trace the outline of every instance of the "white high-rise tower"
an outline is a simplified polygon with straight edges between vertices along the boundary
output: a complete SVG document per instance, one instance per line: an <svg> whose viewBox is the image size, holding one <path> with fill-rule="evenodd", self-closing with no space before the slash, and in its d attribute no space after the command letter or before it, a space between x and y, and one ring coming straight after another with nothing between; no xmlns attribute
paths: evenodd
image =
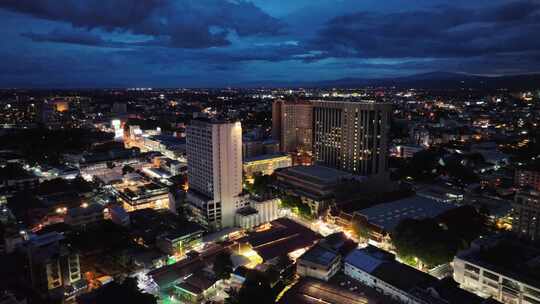
<svg viewBox="0 0 540 304"><path fill-rule="evenodd" d="M234 218L236 210L244 206L241 196L242 190L242 130L240 122L223 122L196 120L187 128L187 150L189 191L187 197L189 207L195 219L200 223L212 230L217 230L234 225Z"/></svg>

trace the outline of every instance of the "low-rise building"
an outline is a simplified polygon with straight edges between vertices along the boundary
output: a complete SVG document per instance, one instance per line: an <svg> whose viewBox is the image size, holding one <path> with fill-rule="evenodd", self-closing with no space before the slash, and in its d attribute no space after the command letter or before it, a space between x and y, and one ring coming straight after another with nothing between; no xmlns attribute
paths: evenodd
<svg viewBox="0 0 540 304"><path fill-rule="evenodd" d="M310 277L321 280L327 281L339 271L341 267L341 258L338 253L330 249L325 248L319 245L315 245L297 259L297 266L296 270L297 274L303 277Z"/></svg>
<svg viewBox="0 0 540 304"><path fill-rule="evenodd" d="M486 296L490 296L501 302L509 304L533 304L540 303L540 249L510 236L498 235L493 237L479 239L473 242L470 248L457 254L453 261L454 271L454 279L464 288Z"/></svg>
<svg viewBox="0 0 540 304"><path fill-rule="evenodd" d="M358 178L349 173L332 168L316 165L310 166L296 166L276 171L276 176L278 181L284 189L301 198L302 202L309 205L313 213L317 214L329 205L332 201L335 190L340 181L347 179Z"/></svg>
<svg viewBox="0 0 540 304"><path fill-rule="evenodd" d="M462 290L453 282L446 279L440 280L428 274L396 261L394 255L390 253L372 246L361 249L357 249L353 251L345 258L344 265L344 273L348 276L402 303L419 304L461 304L463 303L474 304L486 303L484 299L472 293Z"/></svg>
<svg viewBox="0 0 540 304"><path fill-rule="evenodd" d="M140 181L127 181L114 185L114 189L124 209L129 212L137 210L149 208L158 210L163 209L167 209L175 213L175 200L172 198L168 188L151 181L142 180Z"/></svg>
<svg viewBox="0 0 540 304"><path fill-rule="evenodd" d="M513 211L512 222L512 230L519 235L534 240L540 239L540 192L532 190L527 191L521 191L516 193L514 201L512 204Z"/></svg>
<svg viewBox="0 0 540 304"><path fill-rule="evenodd" d="M257 174L266 175L271 175L277 169L286 168L292 166L292 159L290 155L284 154L265 154L248 158L244 158L243 165L244 176L249 179Z"/></svg>
<svg viewBox="0 0 540 304"><path fill-rule="evenodd" d="M364 222L376 227L382 234L387 234L393 232L394 228L404 219L409 218L416 219L433 218L451 209L458 208L455 204L438 202L431 199L415 195L413 196L387 203L379 204L372 207L360 210L355 212Z"/></svg>
<svg viewBox="0 0 540 304"><path fill-rule="evenodd" d="M19 248L21 258L27 266L21 268L28 277L29 284L42 296L50 296L62 299L66 296L72 296L67 292L80 291L79 286L86 284L80 284L82 280L78 254L71 251L69 247L64 244L64 239L63 235L57 232L52 232L37 236L32 236L29 241L24 244Z"/></svg>
<svg viewBox="0 0 540 304"><path fill-rule="evenodd" d="M186 253L192 250L202 243L202 236L204 232L204 228L197 224L192 222L187 222L177 215L165 210L142 209L134 211L130 213L130 233L133 239L140 244L148 248L154 247L170 256L177 258L184 257Z"/></svg>
<svg viewBox="0 0 540 304"><path fill-rule="evenodd" d="M156 244L159 249L165 253L170 255L183 256L188 252L194 249L198 246L202 244L202 238L204 231L202 227L196 224L192 223L185 223L181 228L158 237Z"/></svg>
<svg viewBox="0 0 540 304"><path fill-rule="evenodd" d="M83 226L94 223L100 221L104 219L104 207L98 204L91 204L89 205L85 204L75 208L68 209L63 222L71 226Z"/></svg>
<svg viewBox="0 0 540 304"><path fill-rule="evenodd" d="M17 164L12 164L10 163L3 167L0 167L0 192L9 193L13 193L18 191L22 191L29 190L36 188L39 183L39 179L22 168Z"/></svg>
<svg viewBox="0 0 540 304"><path fill-rule="evenodd" d="M268 200L263 200L259 201L255 200L250 200L249 205L236 211L235 220L236 226L241 227L245 229L250 229L260 225L274 220L279 217L279 199L272 199Z"/></svg>
<svg viewBox="0 0 540 304"><path fill-rule="evenodd" d="M423 150L425 148L419 145L397 145L392 148L392 155L396 157L403 158L411 158L415 155L414 154Z"/></svg>
<svg viewBox="0 0 540 304"><path fill-rule="evenodd" d="M515 172L514 181L517 186L522 188L527 187L531 187L536 190L540 192L540 166L532 167L522 167L518 168Z"/></svg>

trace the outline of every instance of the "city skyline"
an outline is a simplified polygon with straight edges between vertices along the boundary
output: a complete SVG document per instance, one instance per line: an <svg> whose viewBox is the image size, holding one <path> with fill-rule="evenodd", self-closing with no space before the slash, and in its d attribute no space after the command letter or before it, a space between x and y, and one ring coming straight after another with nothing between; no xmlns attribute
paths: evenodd
<svg viewBox="0 0 540 304"><path fill-rule="evenodd" d="M0 52L2 57L0 87L59 88L126 87L215 87L261 85L279 82L298 83L324 81L346 78L380 78L404 76L436 71L441 71L494 76L536 73L540 72L540 46L534 37L540 27L540 4L535 1L441 1L364 1L360 3L349 0L290 1L285 4L277 1L147 1L135 3L131 1L86 2L68 1L21 1L9 0L0 2L0 16L4 25L0 31L6 43Z"/></svg>

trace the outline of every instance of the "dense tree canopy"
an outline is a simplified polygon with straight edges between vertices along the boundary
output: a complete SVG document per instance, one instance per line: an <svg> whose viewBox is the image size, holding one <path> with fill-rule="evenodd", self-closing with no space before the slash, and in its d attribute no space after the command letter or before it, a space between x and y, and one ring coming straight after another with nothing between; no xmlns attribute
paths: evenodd
<svg viewBox="0 0 540 304"><path fill-rule="evenodd" d="M313 216L311 209L308 205L303 203L299 197L290 195L286 195L281 198L281 206L285 208L290 208L292 211L300 216L307 218L312 218Z"/></svg>
<svg viewBox="0 0 540 304"><path fill-rule="evenodd" d="M238 304L251 304L255 303L260 304L269 304L274 303L275 293L270 286L270 282L268 277L264 273L256 271L249 272L246 280L243 285L238 294Z"/></svg>
<svg viewBox="0 0 540 304"><path fill-rule="evenodd" d="M215 274L218 279L228 279L233 269L233 265L231 259L231 253L227 251L221 251L216 257L213 266L213 270Z"/></svg>
<svg viewBox="0 0 540 304"><path fill-rule="evenodd" d="M157 304L157 299L153 295L146 293L140 291L137 286L137 282L135 278L126 278L122 284L114 282L109 284L104 287L98 292L94 302L98 304L113 303L147 304Z"/></svg>
<svg viewBox="0 0 540 304"><path fill-rule="evenodd" d="M476 211L473 207L467 206L463 206L446 212L434 219L406 219L402 221L396 226L392 235L392 242L396 249L398 256L407 261L410 261L416 258L429 267L450 262L456 254L458 250L468 247L471 241L477 238L485 230L485 220L483 216Z"/></svg>

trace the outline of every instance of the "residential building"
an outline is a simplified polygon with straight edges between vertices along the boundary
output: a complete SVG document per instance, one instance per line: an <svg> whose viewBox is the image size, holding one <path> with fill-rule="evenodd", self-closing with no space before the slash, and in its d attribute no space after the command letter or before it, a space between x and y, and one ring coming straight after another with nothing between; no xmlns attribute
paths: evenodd
<svg viewBox="0 0 540 304"><path fill-rule="evenodd" d="M272 199L268 200L264 200L260 201L252 200L249 202L250 206L247 206L238 210L235 217L236 226L246 229L250 229L263 224L274 220L279 217L279 199Z"/></svg>
<svg viewBox="0 0 540 304"><path fill-rule="evenodd" d="M418 304L460 304L464 303L473 304L487 303L485 299L459 288L455 282L446 279L440 280L428 274L399 262L395 260L395 255L370 245L368 247L353 250L350 254L346 256L344 263L344 274L356 280L369 287L371 287L395 300L403 303Z"/></svg>
<svg viewBox="0 0 540 304"><path fill-rule="evenodd" d="M400 158L411 158L415 155L414 154L423 150L425 148L419 145L397 145L392 148L392 152L393 156Z"/></svg>
<svg viewBox="0 0 540 304"><path fill-rule="evenodd" d="M175 255L181 257L185 256L186 253L194 249L199 245L202 244L202 237L204 230L202 226L192 223L186 223L180 228L175 231L169 232L157 238L156 245L160 250L169 255Z"/></svg>
<svg viewBox="0 0 540 304"><path fill-rule="evenodd" d="M370 238L375 241L382 241L384 237L392 233L397 225L403 220L409 218L416 219L433 218L451 209L458 208L455 204L438 202L431 199L415 195L409 197L386 203L378 204L374 206L364 209L355 212L361 222L368 226L373 233Z"/></svg>
<svg viewBox="0 0 540 304"><path fill-rule="evenodd" d="M243 163L243 169L244 175L247 179L251 179L255 174L268 175L273 174L274 170L288 167L292 166L292 159L289 154L268 154L247 158L246 157Z"/></svg>
<svg viewBox="0 0 540 304"><path fill-rule="evenodd" d="M522 167L517 169L516 168L514 180L516 185L523 188L526 187L531 187L536 190L540 192L540 170L538 170L531 168Z"/></svg>
<svg viewBox="0 0 540 304"><path fill-rule="evenodd" d="M321 280L327 281L339 271L341 267L341 257L337 252L319 245L315 245L308 250L297 259L296 271L299 276L306 277L310 277Z"/></svg>
<svg viewBox="0 0 540 304"><path fill-rule="evenodd" d="M357 178L353 174L324 166L313 165L311 166L296 166L276 171L276 177L281 186L292 194L300 197L303 203L308 204L313 212L317 214L328 206L332 201L335 189L341 180Z"/></svg>
<svg viewBox="0 0 540 304"><path fill-rule="evenodd" d="M280 142L280 150L284 152L311 151L312 147L312 117L313 111L312 104L307 101L289 101L277 100L272 105L272 137Z"/></svg>
<svg viewBox="0 0 540 304"><path fill-rule="evenodd" d="M222 122L202 120L195 120L187 129L187 139L188 176L189 190L187 196L190 210L194 219L211 230L219 230L223 228L233 226L236 210L245 206L245 200L241 195L243 190L242 181L242 128L240 122Z"/></svg>
<svg viewBox="0 0 540 304"><path fill-rule="evenodd" d="M503 303L512 304L533 304L540 303L540 249L510 236L504 235L496 235L492 237L479 239L473 242L470 248L457 254L453 262L454 278L462 288L473 291L486 297L490 296Z"/></svg>
<svg viewBox="0 0 540 304"><path fill-rule="evenodd" d="M373 101L361 102L333 101L313 101L313 156L316 163L352 173L357 175L386 177L388 166L387 162L388 150L388 135L392 105L384 103L378 103Z"/></svg>
<svg viewBox="0 0 540 304"><path fill-rule="evenodd" d="M52 295L56 297L64 297L66 291L71 290L75 287L80 285L82 279L78 254L70 251L69 247L64 244L64 236L57 232L51 232L37 236L32 236L29 241L24 244L19 248L22 258L28 267L23 268L28 270L29 281L31 285L36 291L42 295Z"/></svg>
<svg viewBox="0 0 540 304"><path fill-rule="evenodd" d="M84 226L90 224L95 223L104 219L104 207L99 204L85 204L78 207L67 209L66 215L63 222L71 226Z"/></svg>
<svg viewBox="0 0 540 304"><path fill-rule="evenodd" d="M28 172L21 167L17 164L8 163L6 166L0 167L0 192L5 193L13 193L19 191L24 191L31 190L37 187L39 183L39 178Z"/></svg>
<svg viewBox="0 0 540 304"><path fill-rule="evenodd" d="M533 190L524 191L516 192L514 202L512 203L513 213L512 230L519 235L534 240L540 240L540 192Z"/></svg>
<svg viewBox="0 0 540 304"><path fill-rule="evenodd" d="M137 181L124 181L113 186L114 191L117 195L119 200L126 211L131 212L137 210L149 208L158 210L163 209L167 209L172 212L176 212L175 205L175 201L172 196L167 187L148 180L141 180Z"/></svg>

